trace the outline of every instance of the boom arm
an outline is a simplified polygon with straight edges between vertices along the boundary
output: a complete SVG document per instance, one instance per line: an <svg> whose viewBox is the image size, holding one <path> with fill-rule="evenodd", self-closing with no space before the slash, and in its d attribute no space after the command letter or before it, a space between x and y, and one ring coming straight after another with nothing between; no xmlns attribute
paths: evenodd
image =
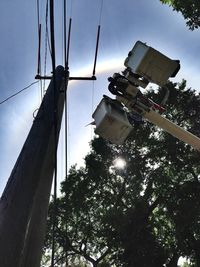
<svg viewBox="0 0 200 267"><path fill-rule="evenodd" d="M167 83L169 77L174 77L180 68L180 64L179 60L172 60L146 44L138 41L128 55L125 61L125 66L128 68L123 71L123 75L116 73L108 79L110 83L108 87L109 91L116 96L116 100L113 100L108 97L102 100L93 114L93 118L95 119L96 128L95 132L110 141L117 144L122 144L129 134L132 128L132 123L128 115L132 115L133 123L138 123L142 117L157 126L196 149L200 151L200 139L196 136L175 124L158 113L154 110L164 111L164 108L152 101L143 95L138 86L145 88L150 81L162 86ZM119 107L120 103L123 103L126 109ZM115 105L117 101L119 105ZM130 111L126 114L126 110Z"/></svg>
<svg viewBox="0 0 200 267"><path fill-rule="evenodd" d="M170 134L182 141L190 145L195 149L199 150L200 152L200 138L199 138L188 131L187 131L169 120L161 115L150 107L149 107L143 103L139 100L138 99L137 103L133 103L133 100L125 98L126 97L121 96L117 96L118 101L122 102L128 109L140 114L141 115L150 122L159 127Z"/></svg>
<svg viewBox="0 0 200 267"><path fill-rule="evenodd" d="M148 112L145 111L143 114L143 117L155 125L161 128L172 135L186 143L190 145L195 149L200 150L200 138L185 130L172 122L166 118L165 118L158 113L153 110L151 110Z"/></svg>

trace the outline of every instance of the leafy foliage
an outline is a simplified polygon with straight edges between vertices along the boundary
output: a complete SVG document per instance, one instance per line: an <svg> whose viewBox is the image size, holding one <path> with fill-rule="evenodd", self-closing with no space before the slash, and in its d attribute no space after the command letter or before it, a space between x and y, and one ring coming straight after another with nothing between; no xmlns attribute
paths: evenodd
<svg viewBox="0 0 200 267"><path fill-rule="evenodd" d="M167 4L173 7L174 10L178 12L181 12L186 21L187 26L192 30L199 28L200 24L200 1L198 0L185 0L187 1L179 0L160 0L162 3Z"/></svg>
<svg viewBox="0 0 200 267"><path fill-rule="evenodd" d="M58 208L56 233L57 257L62 262L71 261L78 256L95 266L122 266L133 267L137 266L144 267L159 267L164 266L175 267L180 256L186 256L199 267L200 251L200 234L199 227L200 215L199 194L200 184L198 175L200 170L199 161L199 152L147 122L140 128L134 130L125 144L121 146L111 144L100 138L95 138L91 144L91 151L85 158L85 167L80 168L72 167L68 176L62 184L62 195L57 204ZM200 137L200 118L197 113L200 108L200 96L190 89L186 89L186 81L179 84L168 84L170 95L166 108L167 112L165 116ZM160 88L156 94L153 90L149 91L148 96L157 103L161 102L165 94L164 88ZM113 161L119 156L127 161L126 169L118 169L113 166ZM52 213L50 204L48 223L48 231L45 246L46 250L50 248L51 217Z"/></svg>

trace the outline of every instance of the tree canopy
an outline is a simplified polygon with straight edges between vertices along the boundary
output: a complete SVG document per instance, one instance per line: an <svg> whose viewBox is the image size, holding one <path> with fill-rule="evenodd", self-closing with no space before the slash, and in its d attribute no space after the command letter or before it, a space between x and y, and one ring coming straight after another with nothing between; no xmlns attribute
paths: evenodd
<svg viewBox="0 0 200 267"><path fill-rule="evenodd" d="M164 266L171 267L176 267L180 256L190 258L191 263L195 266L200 267L200 231L199 227L200 215L200 202L199 198L200 180L199 152L149 123L145 122L142 126L133 130L128 139L123 145L115 145L96 137L91 143L91 151L85 158L85 166L80 168L72 167L68 176L62 184L61 189L62 194L57 203L57 226L56 230L57 258L58 263L71 262L78 258L87 263L89 262L94 266L160 267ZM168 83L170 93L166 108L165 116L200 137L200 118L197 113L200 108L200 95L193 90L186 88L186 80L178 84ZM154 101L160 104L165 94L165 88L160 88L157 92L150 90L147 95ZM47 235L44 250L50 250L50 241L52 209L50 204ZM120 156L127 162L125 168L119 169L114 166L113 161Z"/></svg>
<svg viewBox="0 0 200 267"><path fill-rule="evenodd" d="M192 30L199 28L200 24L200 1L198 0L185 0L187 1L181 0L160 0L162 3L167 4L173 7L174 10L178 12L181 12L186 21L187 26Z"/></svg>

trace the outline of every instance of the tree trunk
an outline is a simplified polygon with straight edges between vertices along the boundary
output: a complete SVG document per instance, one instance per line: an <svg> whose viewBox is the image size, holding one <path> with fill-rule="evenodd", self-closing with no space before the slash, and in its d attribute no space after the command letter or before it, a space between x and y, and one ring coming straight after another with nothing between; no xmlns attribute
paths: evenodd
<svg viewBox="0 0 200 267"><path fill-rule="evenodd" d="M92 266L94 267L98 267L98 263L99 262L95 261L93 263L92 261Z"/></svg>

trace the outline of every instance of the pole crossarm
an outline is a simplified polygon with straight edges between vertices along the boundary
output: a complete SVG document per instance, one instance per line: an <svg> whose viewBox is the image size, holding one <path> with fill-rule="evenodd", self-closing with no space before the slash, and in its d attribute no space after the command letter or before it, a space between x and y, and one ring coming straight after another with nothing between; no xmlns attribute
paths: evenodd
<svg viewBox="0 0 200 267"><path fill-rule="evenodd" d="M97 80L96 76L86 77L82 77L79 76L75 77L70 77L67 79L72 80ZM46 80L51 80L53 76L45 76L37 75L36 74L35 79L43 80L41 79Z"/></svg>
<svg viewBox="0 0 200 267"><path fill-rule="evenodd" d="M97 80L96 76L92 76L90 77L69 77L69 80Z"/></svg>

